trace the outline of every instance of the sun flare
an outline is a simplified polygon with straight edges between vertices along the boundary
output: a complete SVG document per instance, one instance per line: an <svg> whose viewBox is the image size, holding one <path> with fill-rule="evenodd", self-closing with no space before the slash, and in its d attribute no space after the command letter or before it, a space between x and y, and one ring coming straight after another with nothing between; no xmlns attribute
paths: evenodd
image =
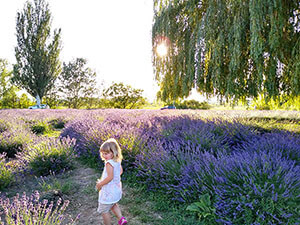
<svg viewBox="0 0 300 225"><path fill-rule="evenodd" d="M156 47L156 51L159 56L162 57L166 56L168 52L168 48L166 44L165 43L161 43Z"/></svg>

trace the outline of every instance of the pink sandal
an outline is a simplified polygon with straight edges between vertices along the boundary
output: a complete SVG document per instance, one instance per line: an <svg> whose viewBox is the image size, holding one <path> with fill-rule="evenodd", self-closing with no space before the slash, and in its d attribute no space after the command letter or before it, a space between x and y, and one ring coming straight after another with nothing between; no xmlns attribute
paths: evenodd
<svg viewBox="0 0 300 225"><path fill-rule="evenodd" d="M123 216L118 222L119 225L126 225L127 223L127 221Z"/></svg>

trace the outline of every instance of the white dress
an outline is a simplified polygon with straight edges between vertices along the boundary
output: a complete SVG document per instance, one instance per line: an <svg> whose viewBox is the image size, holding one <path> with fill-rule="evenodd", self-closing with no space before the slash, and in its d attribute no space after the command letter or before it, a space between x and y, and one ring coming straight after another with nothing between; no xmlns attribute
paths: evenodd
<svg viewBox="0 0 300 225"><path fill-rule="evenodd" d="M121 169L121 164L120 162L116 162L112 160L109 160L105 162L105 166L102 174L101 181L105 179L107 177L106 164L109 163L113 168L113 174L114 172L113 178L109 183L103 186L99 192L99 197L98 202L102 204L111 204L116 203L121 199L122 195L122 187L120 175Z"/></svg>

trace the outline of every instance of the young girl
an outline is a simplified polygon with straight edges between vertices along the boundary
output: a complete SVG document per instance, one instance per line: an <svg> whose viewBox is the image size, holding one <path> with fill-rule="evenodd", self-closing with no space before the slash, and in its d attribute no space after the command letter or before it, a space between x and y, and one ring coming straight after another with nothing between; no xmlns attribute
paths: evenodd
<svg viewBox="0 0 300 225"><path fill-rule="evenodd" d="M122 195L122 186L120 177L123 171L121 164L122 158L122 154L119 145L115 139L109 139L103 143L100 148L100 153L101 159L105 161L105 166L102 175L101 179L96 182L96 187L99 192L98 209L97 211L102 215L105 225L111 225L111 219L109 211L110 209L118 219L118 224L123 225L127 224L126 219L122 216L121 211L117 203L121 199Z"/></svg>

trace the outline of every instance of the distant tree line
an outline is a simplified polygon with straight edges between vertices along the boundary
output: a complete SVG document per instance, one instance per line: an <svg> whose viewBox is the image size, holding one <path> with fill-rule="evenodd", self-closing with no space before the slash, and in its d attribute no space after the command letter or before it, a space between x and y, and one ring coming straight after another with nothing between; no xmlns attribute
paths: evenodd
<svg viewBox="0 0 300 225"><path fill-rule="evenodd" d="M33 2L27 1L24 6L23 10L17 13L16 28L17 44L15 48L16 61L11 71L8 67L8 63L5 59L0 59L0 103L1 108L26 108L31 105L35 104L24 92L20 98L16 93L21 90L24 90L34 98L37 105L43 103L47 104L52 108L56 108L61 106L71 108L140 108L146 101L142 95L143 90L133 88L129 85L125 85L122 83L114 83L109 87L100 93L96 80L96 72L87 66L87 60L83 58L77 58L69 62L65 62L61 63L59 58L62 47L61 40L61 29L56 29L51 34L51 25L52 17L48 3L44 0L33 0Z"/></svg>
<svg viewBox="0 0 300 225"><path fill-rule="evenodd" d="M185 101L175 102L174 104L177 110L178 109L201 109L206 110L211 108L211 105L207 104L209 103L205 101L204 102L200 102L195 100L183 100Z"/></svg>
<svg viewBox="0 0 300 225"><path fill-rule="evenodd" d="M142 96L143 90L139 89L135 89L128 85L121 83L113 83L108 87L100 91L101 87L97 87L96 77L96 73L86 66L87 61L82 58L78 58L68 63L63 63L62 71L59 75L53 87L47 93L44 97L41 103L47 104L52 108L59 108L63 107L68 108L119 108L126 108L130 109L135 108L140 108L147 103L146 99ZM0 59L0 108L27 108L32 105L36 105L36 101L29 97L27 93L22 93L20 97L17 93L21 91L13 82L13 72L9 69L9 65L7 61L3 59Z"/></svg>

